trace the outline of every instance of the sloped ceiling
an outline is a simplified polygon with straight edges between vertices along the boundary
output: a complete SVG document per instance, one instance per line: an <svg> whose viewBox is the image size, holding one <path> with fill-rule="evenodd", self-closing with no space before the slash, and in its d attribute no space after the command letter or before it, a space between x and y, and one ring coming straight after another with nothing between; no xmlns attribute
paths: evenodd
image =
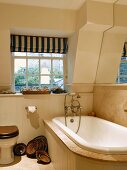
<svg viewBox="0 0 127 170"><path fill-rule="evenodd" d="M77 10L82 6L85 1L91 1L91 0L4 0L0 0L0 3L11 4L24 5L35 6L46 7L51 8L66 9ZM117 1L117 3L123 4L127 4L127 0L92 0L93 1L103 2L112 3L116 2Z"/></svg>
<svg viewBox="0 0 127 170"><path fill-rule="evenodd" d="M76 10L80 8L86 0L0 0L0 3L12 4L25 5L39 6L42 7L56 8L63 9L69 9Z"/></svg>

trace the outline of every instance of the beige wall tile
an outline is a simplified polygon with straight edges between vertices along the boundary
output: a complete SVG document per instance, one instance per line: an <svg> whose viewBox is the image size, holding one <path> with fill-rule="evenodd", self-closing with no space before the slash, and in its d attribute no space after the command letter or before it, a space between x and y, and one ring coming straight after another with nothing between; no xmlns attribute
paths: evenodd
<svg viewBox="0 0 127 170"><path fill-rule="evenodd" d="M96 113L97 116L111 121L127 127L127 111L126 113L127 105L126 106L127 99L127 90L125 89L118 89L118 87L117 86L111 87L101 86L99 86L95 88L94 92L94 96L93 109Z"/></svg>

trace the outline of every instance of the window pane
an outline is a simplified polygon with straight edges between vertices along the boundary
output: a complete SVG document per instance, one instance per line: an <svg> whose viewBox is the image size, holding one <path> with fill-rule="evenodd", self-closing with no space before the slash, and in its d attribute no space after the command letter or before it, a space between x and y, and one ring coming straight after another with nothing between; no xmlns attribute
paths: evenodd
<svg viewBox="0 0 127 170"><path fill-rule="evenodd" d="M63 58L64 56L64 54L52 53L52 57L58 57Z"/></svg>
<svg viewBox="0 0 127 170"><path fill-rule="evenodd" d="M14 73L17 74L25 74L26 72L26 59L15 59L14 62L15 68L14 69Z"/></svg>
<svg viewBox="0 0 127 170"><path fill-rule="evenodd" d="M28 74L39 74L39 60L37 59L28 59Z"/></svg>
<svg viewBox="0 0 127 170"><path fill-rule="evenodd" d="M40 56L47 57L52 57L52 54L50 53L40 53Z"/></svg>
<svg viewBox="0 0 127 170"><path fill-rule="evenodd" d="M28 86L31 87L39 87L39 76L28 76Z"/></svg>
<svg viewBox="0 0 127 170"><path fill-rule="evenodd" d="M41 88L42 87L46 86L50 88L51 80L50 76L41 76L40 80L41 84Z"/></svg>
<svg viewBox="0 0 127 170"><path fill-rule="evenodd" d="M45 88L45 87L49 89L51 89L51 84L41 84L41 88Z"/></svg>
<svg viewBox="0 0 127 170"><path fill-rule="evenodd" d="M62 74L63 76L63 60L53 60L53 74Z"/></svg>
<svg viewBox="0 0 127 170"><path fill-rule="evenodd" d="M26 56L26 52L14 52L13 55L16 56Z"/></svg>
<svg viewBox="0 0 127 170"><path fill-rule="evenodd" d="M33 53L27 52L27 56L32 57L39 57L39 53Z"/></svg>
<svg viewBox="0 0 127 170"><path fill-rule="evenodd" d="M121 62L120 67L120 75L127 75L127 62Z"/></svg>
<svg viewBox="0 0 127 170"><path fill-rule="evenodd" d="M59 87L63 88L64 86L63 76L53 76L53 87Z"/></svg>
<svg viewBox="0 0 127 170"><path fill-rule="evenodd" d="M127 83L127 77L120 77L117 79L117 83L122 83L120 84L124 83Z"/></svg>
<svg viewBox="0 0 127 170"><path fill-rule="evenodd" d="M51 60L42 59L40 63L41 67L40 65L41 69L40 67L40 73L43 74L50 74L51 72Z"/></svg>
<svg viewBox="0 0 127 170"><path fill-rule="evenodd" d="M15 91L19 92L24 88L26 87L26 77L22 75L21 76L19 75L17 76L15 76Z"/></svg>
<svg viewBox="0 0 127 170"><path fill-rule="evenodd" d="M29 53L23 52L14 52L13 55L17 57L15 58L14 59L14 67L15 85L15 91L20 92L22 88L43 87L47 86L49 89L53 87L57 87L58 86L63 88L64 87L63 83L64 85L63 64L63 60L64 54L46 53L35 53L27 52Z"/></svg>
<svg viewBox="0 0 127 170"><path fill-rule="evenodd" d="M126 50L126 44L127 42L125 42L123 46L123 51L122 52L120 65L118 71L118 75L116 79L116 83L127 83L127 58L126 53L127 55Z"/></svg>
<svg viewBox="0 0 127 170"><path fill-rule="evenodd" d="M52 57L52 54L50 53L33 53L27 52L27 56L32 57Z"/></svg>
<svg viewBox="0 0 127 170"><path fill-rule="evenodd" d="M116 80L116 83L127 83L127 61L125 60L124 62L122 59L120 64L118 76Z"/></svg>

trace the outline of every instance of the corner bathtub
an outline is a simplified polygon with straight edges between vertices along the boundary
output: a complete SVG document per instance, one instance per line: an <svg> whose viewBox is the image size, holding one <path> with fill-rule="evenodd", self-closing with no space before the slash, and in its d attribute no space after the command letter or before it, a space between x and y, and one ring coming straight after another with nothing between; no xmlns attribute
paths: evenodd
<svg viewBox="0 0 127 170"><path fill-rule="evenodd" d="M77 116L73 117L67 117L67 126L65 126L65 118L63 117L57 117L52 120L70 139L80 147L83 149L94 152L98 153L111 154L127 154L127 128L111 122L95 117L89 116L81 116L81 121L79 130L77 134L75 133L78 127L78 125L79 117ZM74 122L69 121L73 118Z"/></svg>

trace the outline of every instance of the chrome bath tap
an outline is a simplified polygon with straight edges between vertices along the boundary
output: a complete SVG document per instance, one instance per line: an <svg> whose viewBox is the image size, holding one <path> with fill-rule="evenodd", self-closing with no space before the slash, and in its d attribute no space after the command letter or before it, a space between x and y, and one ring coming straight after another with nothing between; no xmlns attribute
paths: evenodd
<svg viewBox="0 0 127 170"><path fill-rule="evenodd" d="M73 93L67 93L65 96L64 107L65 113L67 116L69 111L70 112L71 110L71 114L75 116L76 116L81 108L80 103L77 99L78 98L80 98L79 94ZM67 103L67 96L70 96L71 98L70 104L68 106Z"/></svg>
<svg viewBox="0 0 127 170"><path fill-rule="evenodd" d="M65 120L65 124L67 127L67 118L68 116L72 117L68 119L71 119L69 120L72 124L74 121L74 116L79 116L79 123L76 133L78 132L80 126L81 116L81 108L82 108L78 99L79 98L80 98L79 94L73 93L68 93L65 95L64 104Z"/></svg>

